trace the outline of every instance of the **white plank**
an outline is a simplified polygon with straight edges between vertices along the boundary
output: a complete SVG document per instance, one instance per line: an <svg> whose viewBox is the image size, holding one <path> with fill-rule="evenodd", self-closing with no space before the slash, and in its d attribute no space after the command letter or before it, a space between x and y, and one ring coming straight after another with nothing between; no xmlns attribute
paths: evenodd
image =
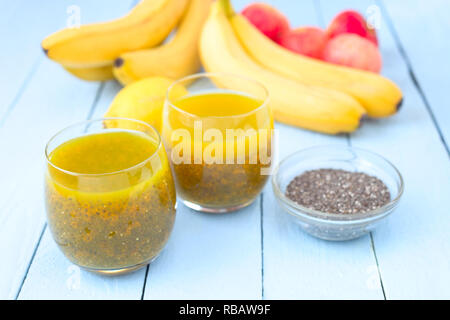
<svg viewBox="0 0 450 320"><path fill-rule="evenodd" d="M397 83L404 92L404 105L398 114L388 119L367 122L352 138L353 144L376 152L388 158L399 168L405 180L406 191L397 211L393 213L385 226L376 230L373 235L381 274L387 299L441 299L450 297L450 222L447 206L443 203L450 193L450 168L447 155L429 115L409 76L407 68L387 27L386 21L383 21L378 32L384 59L383 73ZM325 17L329 19L342 8L355 7L363 12L372 2L356 0L330 4L325 8ZM409 24L414 25L417 21L412 19Z"/></svg>
<svg viewBox="0 0 450 320"><path fill-rule="evenodd" d="M316 298L337 299L343 298L354 299L383 298L380 283L376 273L376 264L370 245L370 240L367 236L355 241L338 244L315 239L301 231L298 226L288 223L281 208L277 204L272 191L272 187L268 184L264 193L263 222L264 230L263 252L264 258L264 298L271 299L312 299ZM298 150L316 145L331 144L347 145L346 136L328 136L278 124L276 127L279 131L279 155L280 159ZM293 1L271 1L275 6L288 16L293 27L304 25L320 25L320 18L313 1L292 2Z"/></svg>
<svg viewBox="0 0 450 320"><path fill-rule="evenodd" d="M402 45L412 65L412 69L415 74L420 85L423 90L448 145L450 144L450 103L448 99L448 90L450 86L450 65L448 61L448 53L450 49L448 38L450 31L450 2L446 0L438 0L424 1L416 0L407 2L396 0L383 2ZM405 6L412 9L405 9Z"/></svg>
<svg viewBox="0 0 450 320"><path fill-rule="evenodd" d="M4 124L0 129L0 146L3 151L0 163L4 169L0 174L0 209L0 242L7 244L1 248L2 258L9 262L0 265L0 297L12 299L16 296L45 221L42 184L44 159L43 154L46 141L58 130L69 124L86 118L89 112L100 83L90 83L81 81L68 74L57 65L45 59L36 69L36 73L8 116ZM117 16L127 11L129 3L120 2L117 6L106 5L106 1L99 7L100 2L78 1L87 17L92 16L102 20ZM50 17L39 15L30 20L31 32L49 32L55 30L46 30ZM39 4L47 6L46 10L54 15L52 20L57 19L55 15L61 15L61 21L65 21L66 7L54 6L52 2ZM15 70L8 69L8 75L13 76ZM32 23L35 19L39 22L35 27ZM51 11L52 7L63 11ZM33 290L39 290L38 286ZM42 29L37 28L42 25Z"/></svg>

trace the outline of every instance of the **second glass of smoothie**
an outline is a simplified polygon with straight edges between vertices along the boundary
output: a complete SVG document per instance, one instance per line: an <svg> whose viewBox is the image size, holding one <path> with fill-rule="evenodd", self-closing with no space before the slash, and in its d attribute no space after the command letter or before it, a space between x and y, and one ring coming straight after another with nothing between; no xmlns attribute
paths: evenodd
<svg viewBox="0 0 450 320"><path fill-rule="evenodd" d="M266 183L271 166L273 120L268 103L268 93L264 86L257 81L234 75L205 73L189 76L177 81L169 88L164 108L162 137L169 155L169 160L173 169L177 193L185 205L195 210L216 213L233 211L251 204L259 194Z"/></svg>

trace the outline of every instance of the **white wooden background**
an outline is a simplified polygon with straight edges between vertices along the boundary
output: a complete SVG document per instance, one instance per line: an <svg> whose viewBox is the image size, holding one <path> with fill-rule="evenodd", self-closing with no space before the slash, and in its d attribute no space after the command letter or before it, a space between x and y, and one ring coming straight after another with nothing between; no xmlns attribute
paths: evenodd
<svg viewBox="0 0 450 320"><path fill-rule="evenodd" d="M384 61L383 74L394 80L403 89L405 101L400 113L388 119L367 121L360 130L350 136L328 136L280 125L280 157L303 148L320 144L352 144L380 153L397 165L405 178L406 190L400 205L385 225L371 234L354 241L339 243L327 242L310 237L286 221L275 200L269 184L254 205L234 214L217 216L195 213L180 204L173 234L164 253L147 268L122 277L108 278L88 273L70 264L58 250L46 226L43 199L44 144L57 130L76 121L101 116L120 87L116 82L90 83L78 80L44 57L39 44L44 36L66 25L68 7L74 4L80 6L82 23L107 20L122 15L134 4L132 0L0 0L0 37L3 43L0 53L1 86L0 97L0 298L7 299L163 299L168 298L197 299L410 299L450 299L450 175L449 154L450 132L450 65L448 61L450 25L450 2L446 0L411 1L391 0L378 1L370 0L337 1L333 0L268 0L289 16L292 25L325 25L340 9L353 8L365 13L372 4L381 10L382 21L378 32ZM239 10L250 0L232 0Z"/></svg>

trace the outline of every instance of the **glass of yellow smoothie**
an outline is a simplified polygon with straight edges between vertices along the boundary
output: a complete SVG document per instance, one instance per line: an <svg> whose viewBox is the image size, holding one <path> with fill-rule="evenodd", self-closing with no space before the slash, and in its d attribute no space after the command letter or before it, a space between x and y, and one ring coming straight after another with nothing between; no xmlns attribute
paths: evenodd
<svg viewBox="0 0 450 320"><path fill-rule="evenodd" d="M154 128L144 122L128 119L107 118L83 122L64 129L51 138L46 147L45 197L48 225L57 244L67 258L78 266L104 274L118 274L138 269L156 258L166 244L174 224L176 199L174 184L165 151L158 133Z"/></svg>
<svg viewBox="0 0 450 320"><path fill-rule="evenodd" d="M266 183L272 162L272 138L273 120L269 106L267 90L259 82L239 76L228 74L203 73L186 77L175 82L168 90L163 113L163 122L162 137L168 152L170 162L173 169L177 193L185 205L195 210L216 213L234 211L250 204L259 194ZM177 89L181 86L187 89L182 96Z"/></svg>

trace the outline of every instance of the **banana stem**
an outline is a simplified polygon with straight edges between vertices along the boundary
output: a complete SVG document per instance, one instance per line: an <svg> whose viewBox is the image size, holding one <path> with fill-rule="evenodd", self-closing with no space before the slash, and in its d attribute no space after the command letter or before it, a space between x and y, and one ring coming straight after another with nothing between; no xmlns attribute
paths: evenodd
<svg viewBox="0 0 450 320"><path fill-rule="evenodd" d="M217 0L222 8L225 14L229 17L233 16L234 15L234 11L232 6L230 0Z"/></svg>

